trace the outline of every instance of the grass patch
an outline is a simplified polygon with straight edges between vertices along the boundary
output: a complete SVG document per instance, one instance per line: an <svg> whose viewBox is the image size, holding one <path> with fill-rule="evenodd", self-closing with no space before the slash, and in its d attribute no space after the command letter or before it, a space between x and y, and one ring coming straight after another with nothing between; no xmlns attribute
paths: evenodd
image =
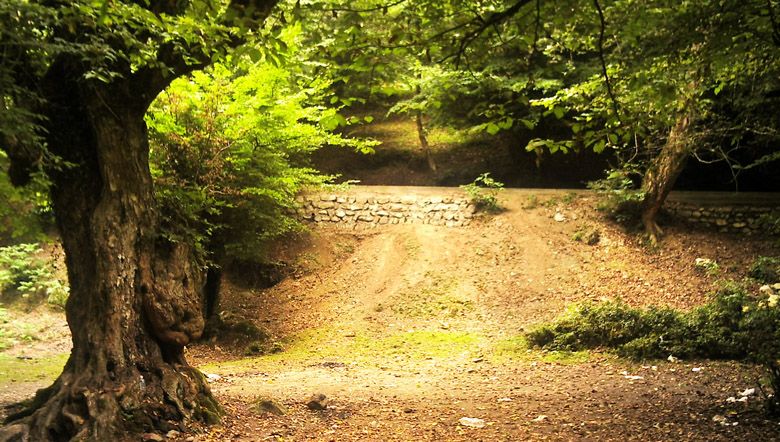
<svg viewBox="0 0 780 442"><path fill-rule="evenodd" d="M0 353L0 388L5 388L15 383L19 383L43 381L54 381L61 372L68 358L69 354L64 354L30 360L20 359Z"/></svg>
<svg viewBox="0 0 780 442"><path fill-rule="evenodd" d="M39 335L43 332L40 324L27 322L17 319L13 319L11 313L6 309L0 307L0 351L12 347L21 343L36 341L40 339Z"/></svg>
<svg viewBox="0 0 780 442"><path fill-rule="evenodd" d="M461 317L473 311L475 307L473 301L468 297L457 292L458 284L453 280L446 280L440 277L430 277L426 276L425 280L396 297L390 307L394 313L402 317L415 318L433 318L446 317L450 318Z"/></svg>
<svg viewBox="0 0 780 442"><path fill-rule="evenodd" d="M507 360L536 361L569 365L584 363L589 361L591 357L591 352L586 350L575 351L559 350L542 350L533 348L526 336L521 334L500 340L493 346L491 358L498 362L506 362Z"/></svg>
<svg viewBox="0 0 780 442"><path fill-rule="evenodd" d="M229 369L238 371L259 370L272 371L283 364L308 363L313 361L334 360L347 361L362 364L369 364L388 357L403 356L415 360L423 360L427 358L437 358L454 357L467 353L477 352L482 338L478 335L472 333L451 331L434 331L424 330L401 332L388 335L362 334L347 338L329 326L305 331L283 341L286 349L280 353L207 365L200 367L204 371Z"/></svg>

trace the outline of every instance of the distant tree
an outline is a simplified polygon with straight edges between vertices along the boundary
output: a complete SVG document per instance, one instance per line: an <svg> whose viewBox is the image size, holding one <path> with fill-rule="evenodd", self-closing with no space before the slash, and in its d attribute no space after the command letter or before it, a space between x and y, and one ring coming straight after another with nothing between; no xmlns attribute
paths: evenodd
<svg viewBox="0 0 780 442"><path fill-rule="evenodd" d="M780 138L779 100L780 76L779 40L773 1L709 1L672 3L652 0L595 1L591 8L583 8L568 26L558 27L556 38L548 48L548 53L568 53L572 62L567 80L544 97L531 102L567 121L574 133L573 141L535 140L536 145L558 147L578 142L599 151L609 148L617 151L623 162L617 167L640 171L641 220L651 241L657 242L661 233L656 217L688 159L692 157L705 162L727 161L736 173L748 165L739 163L747 149L755 150L763 163L779 157L775 145ZM584 33L591 36L586 44L575 39Z"/></svg>

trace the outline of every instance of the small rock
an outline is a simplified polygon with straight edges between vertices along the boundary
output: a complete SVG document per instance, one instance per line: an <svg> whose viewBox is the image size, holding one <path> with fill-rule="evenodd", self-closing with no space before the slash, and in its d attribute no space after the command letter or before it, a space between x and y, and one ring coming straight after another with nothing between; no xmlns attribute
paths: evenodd
<svg viewBox="0 0 780 442"><path fill-rule="evenodd" d="M553 218L555 222L562 222L566 221L566 219L565 215L559 212L556 212Z"/></svg>
<svg viewBox="0 0 780 442"><path fill-rule="evenodd" d="M178 437L180 434L180 432L175 430L171 430L166 433L166 438L171 439Z"/></svg>
<svg viewBox="0 0 780 442"><path fill-rule="evenodd" d="M163 436L160 435L155 433L144 433L142 436L142 440L147 441L159 442L163 442L164 440Z"/></svg>
<svg viewBox="0 0 780 442"><path fill-rule="evenodd" d="M541 422L546 420L547 418L547 416L545 415L539 415L539 416L533 419L532 418L532 422Z"/></svg>
<svg viewBox="0 0 780 442"><path fill-rule="evenodd" d="M221 376L216 374L208 373L204 373L208 382L213 382L217 381L221 379Z"/></svg>
<svg viewBox="0 0 780 442"><path fill-rule="evenodd" d="M463 417L458 420L460 425L471 428L483 428L487 425L484 420L479 418Z"/></svg>
<svg viewBox="0 0 780 442"><path fill-rule="evenodd" d="M680 360L672 355L668 355L670 356L666 359L670 362L675 363L680 362L678 361Z"/></svg>
<svg viewBox="0 0 780 442"><path fill-rule="evenodd" d="M319 411L327 409L327 397L323 394L314 394L307 403L307 408L313 411Z"/></svg>
<svg viewBox="0 0 780 442"><path fill-rule="evenodd" d="M725 417L721 415L715 415L714 417L713 415L712 421L720 424L726 426L724 425L729 425L726 417Z"/></svg>
<svg viewBox="0 0 780 442"><path fill-rule="evenodd" d="M513 400L513 399L508 397L498 398L498 402L512 402Z"/></svg>
<svg viewBox="0 0 780 442"><path fill-rule="evenodd" d="M279 416L287 414L287 409L283 405L272 399L264 397L259 397L254 403L253 409L258 412L263 413L270 413Z"/></svg>
<svg viewBox="0 0 780 442"><path fill-rule="evenodd" d="M693 367L692 370L692 372L700 372L702 371L702 367Z"/></svg>
<svg viewBox="0 0 780 442"><path fill-rule="evenodd" d="M747 396L753 395L755 392L755 388L749 388L740 393L740 396L746 397Z"/></svg>

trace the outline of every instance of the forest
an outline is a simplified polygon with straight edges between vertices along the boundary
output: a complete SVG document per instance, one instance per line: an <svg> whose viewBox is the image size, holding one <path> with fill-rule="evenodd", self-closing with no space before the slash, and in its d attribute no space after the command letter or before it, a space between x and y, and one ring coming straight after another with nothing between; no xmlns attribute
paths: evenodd
<svg viewBox="0 0 780 442"><path fill-rule="evenodd" d="M0 441L219 440L774 440L780 438L780 5L779 0L357 0L5 0L0 3L0 399Z"/></svg>

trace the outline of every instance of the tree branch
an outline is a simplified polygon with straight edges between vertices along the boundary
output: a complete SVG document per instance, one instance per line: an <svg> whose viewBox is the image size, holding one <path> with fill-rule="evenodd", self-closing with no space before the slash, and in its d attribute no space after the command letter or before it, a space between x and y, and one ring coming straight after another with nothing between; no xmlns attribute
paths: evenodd
<svg viewBox="0 0 780 442"><path fill-rule="evenodd" d="M170 84L174 79L206 67L212 62L212 57L201 48L189 47L178 42L165 44L158 50L157 59L164 67L153 66L141 69L131 79L135 89L139 91L140 107L145 111L149 104L153 101L157 94ZM279 0L231 0L226 11L219 20L224 25L231 26L243 21L242 26L246 27L254 25L259 26L271 12ZM246 42L245 37L229 36L222 46L229 48L235 48ZM163 0L159 2L153 2L152 7L157 3L167 3Z"/></svg>
<svg viewBox="0 0 780 442"><path fill-rule="evenodd" d="M598 0L594 0L594 4L598 12L600 23L600 27L598 43L598 53L601 65L602 71L606 86L608 95L610 99L614 113L619 123L622 125L619 109L619 104L614 94L612 87L610 78L608 74L604 53L604 41L606 24L602 8Z"/></svg>
<svg viewBox="0 0 780 442"><path fill-rule="evenodd" d="M465 35L461 41L457 51L454 55L456 68L458 66L463 55L468 46L481 35L484 31L493 26L497 26L515 15L526 5L533 0L520 0L505 10L493 13L485 19L478 16L471 20L468 24L477 24L477 28Z"/></svg>

